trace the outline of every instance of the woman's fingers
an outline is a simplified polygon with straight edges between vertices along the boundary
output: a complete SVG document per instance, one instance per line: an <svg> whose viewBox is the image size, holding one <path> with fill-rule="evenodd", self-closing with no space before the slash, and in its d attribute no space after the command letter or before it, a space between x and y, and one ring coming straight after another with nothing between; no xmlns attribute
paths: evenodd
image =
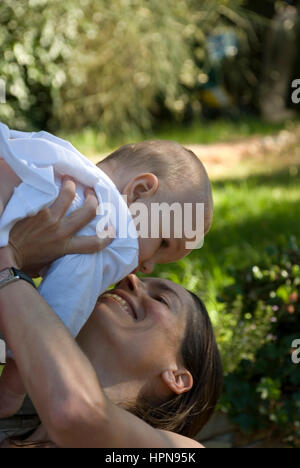
<svg viewBox="0 0 300 468"><path fill-rule="evenodd" d="M107 226L109 227L98 236L89 237L85 236L81 237L80 236L71 238L66 247L66 254L89 254L101 251L109 245L110 245L115 237L116 233L113 226ZM85 202L83 206L65 219L66 226L65 227L66 231L70 236L79 231L95 218L97 214L99 205L98 199L93 189L88 188L85 192Z"/></svg>
<svg viewBox="0 0 300 468"><path fill-rule="evenodd" d="M95 218L97 214L98 206L99 206L97 197L95 193L92 189L87 189L84 196L86 196L84 205L80 208L64 219L64 231L67 236L77 233L79 231L88 224Z"/></svg>
<svg viewBox="0 0 300 468"><path fill-rule="evenodd" d="M65 177L62 182L62 186L58 197L49 210L53 219L58 220L63 219L76 195L76 185L73 179L69 178L70 177Z"/></svg>
<svg viewBox="0 0 300 468"><path fill-rule="evenodd" d="M96 217L99 205L98 199L93 189L88 188L85 192L85 201L83 206L61 221L62 225L63 236L69 238L65 248L65 254L89 254L101 251L110 244L115 237L115 229L110 225L105 231L98 236L94 236L90 237L86 236L75 236L76 233L82 229ZM65 196L58 205L58 209L57 214L67 200L67 192ZM65 184L65 188L73 189L74 186ZM68 195L71 196L71 191ZM67 180L66 183L70 181Z"/></svg>
<svg viewBox="0 0 300 468"><path fill-rule="evenodd" d="M70 240L66 248L66 255L75 254L91 254L102 250L112 243L115 233L114 228L109 228L106 232L110 234L105 238L99 238L98 236L90 237L85 236L79 237L75 237Z"/></svg>
<svg viewBox="0 0 300 468"><path fill-rule="evenodd" d="M73 212L70 216L64 216L71 205L76 193L76 186L73 180L69 178L64 178L60 194L57 199L51 207L41 211L36 215L20 221L15 225L10 234L10 247L21 268L25 271L30 272L38 272L42 267L67 254L87 254L99 252L110 244L115 236L115 232L111 228L106 231L106 237L101 235L89 237L76 237L77 232L90 223L97 216L98 200L93 190L90 189L86 191L86 199L83 207L78 210Z"/></svg>

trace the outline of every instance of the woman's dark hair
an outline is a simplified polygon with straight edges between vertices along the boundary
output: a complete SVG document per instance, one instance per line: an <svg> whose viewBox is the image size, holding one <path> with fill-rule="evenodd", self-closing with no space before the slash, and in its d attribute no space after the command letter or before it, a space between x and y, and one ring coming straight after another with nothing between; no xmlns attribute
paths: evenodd
<svg viewBox="0 0 300 468"><path fill-rule="evenodd" d="M191 292L196 307L189 312L186 324L185 335L179 352L185 368L192 374L194 382L193 387L187 392L173 397L166 402L155 402L144 396L139 396L137 401L133 407L127 409L153 427L174 432L189 437L195 437L213 414L222 389L223 379L223 369L220 354L216 342L212 325L206 307L200 298Z"/></svg>

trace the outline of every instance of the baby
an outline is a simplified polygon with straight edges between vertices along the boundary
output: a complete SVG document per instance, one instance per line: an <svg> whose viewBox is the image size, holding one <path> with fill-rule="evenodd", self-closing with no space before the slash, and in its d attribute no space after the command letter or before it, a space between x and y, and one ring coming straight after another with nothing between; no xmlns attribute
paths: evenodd
<svg viewBox="0 0 300 468"><path fill-rule="evenodd" d="M194 154L177 143L166 141L148 141L121 147L96 166L86 159L69 143L45 132L27 133L13 131L0 123L0 247L7 245L11 228L18 220L34 214L53 203L58 196L62 177L66 175L73 177L77 183L76 196L67 215L83 205L85 187L93 187L99 200L99 215L78 234L83 235L94 235L109 224L114 227L115 237L111 244L99 253L88 255L70 255L56 261L40 273L43 279L39 289L40 293L68 328L75 338L94 309L97 299L110 286L136 270L150 275L156 264L174 262L188 254L191 250L187 243L190 239L183 234L179 237L175 235L176 227L172 218L169 235L165 236L165 230L160 221L155 220L157 236L148 237L139 235L137 231L137 222L130 210L139 202L150 214L153 204L166 203L170 205L176 203L183 207L187 203L194 204L204 203L204 226L198 226L204 235L209 229L212 221L213 205L209 180L203 165ZM0 383L0 417L7 417L16 412L22 404L25 392L13 359L8 359ZM154 221L148 215L152 227Z"/></svg>

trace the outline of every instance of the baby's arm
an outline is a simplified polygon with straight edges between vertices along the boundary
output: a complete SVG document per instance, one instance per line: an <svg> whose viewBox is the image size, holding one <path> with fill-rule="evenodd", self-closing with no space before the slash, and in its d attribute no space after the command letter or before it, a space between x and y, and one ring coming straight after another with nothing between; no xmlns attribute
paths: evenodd
<svg viewBox="0 0 300 468"><path fill-rule="evenodd" d="M0 156L0 216L1 216L8 202L13 194L14 190L21 182L19 178L6 162Z"/></svg>
<svg viewBox="0 0 300 468"><path fill-rule="evenodd" d="M0 419L9 417L14 415L21 407L23 403L25 397L26 391L14 360L8 359L3 371L2 375L0 379Z"/></svg>

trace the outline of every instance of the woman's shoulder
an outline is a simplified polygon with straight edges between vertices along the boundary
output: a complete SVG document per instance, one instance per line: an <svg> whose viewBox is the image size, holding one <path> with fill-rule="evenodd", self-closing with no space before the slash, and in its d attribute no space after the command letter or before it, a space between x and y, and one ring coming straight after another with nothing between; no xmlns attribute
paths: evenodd
<svg viewBox="0 0 300 468"><path fill-rule="evenodd" d="M185 436L172 432L161 430L159 431L164 434L168 439L173 448L190 448L201 449L205 448L205 447L195 440Z"/></svg>

